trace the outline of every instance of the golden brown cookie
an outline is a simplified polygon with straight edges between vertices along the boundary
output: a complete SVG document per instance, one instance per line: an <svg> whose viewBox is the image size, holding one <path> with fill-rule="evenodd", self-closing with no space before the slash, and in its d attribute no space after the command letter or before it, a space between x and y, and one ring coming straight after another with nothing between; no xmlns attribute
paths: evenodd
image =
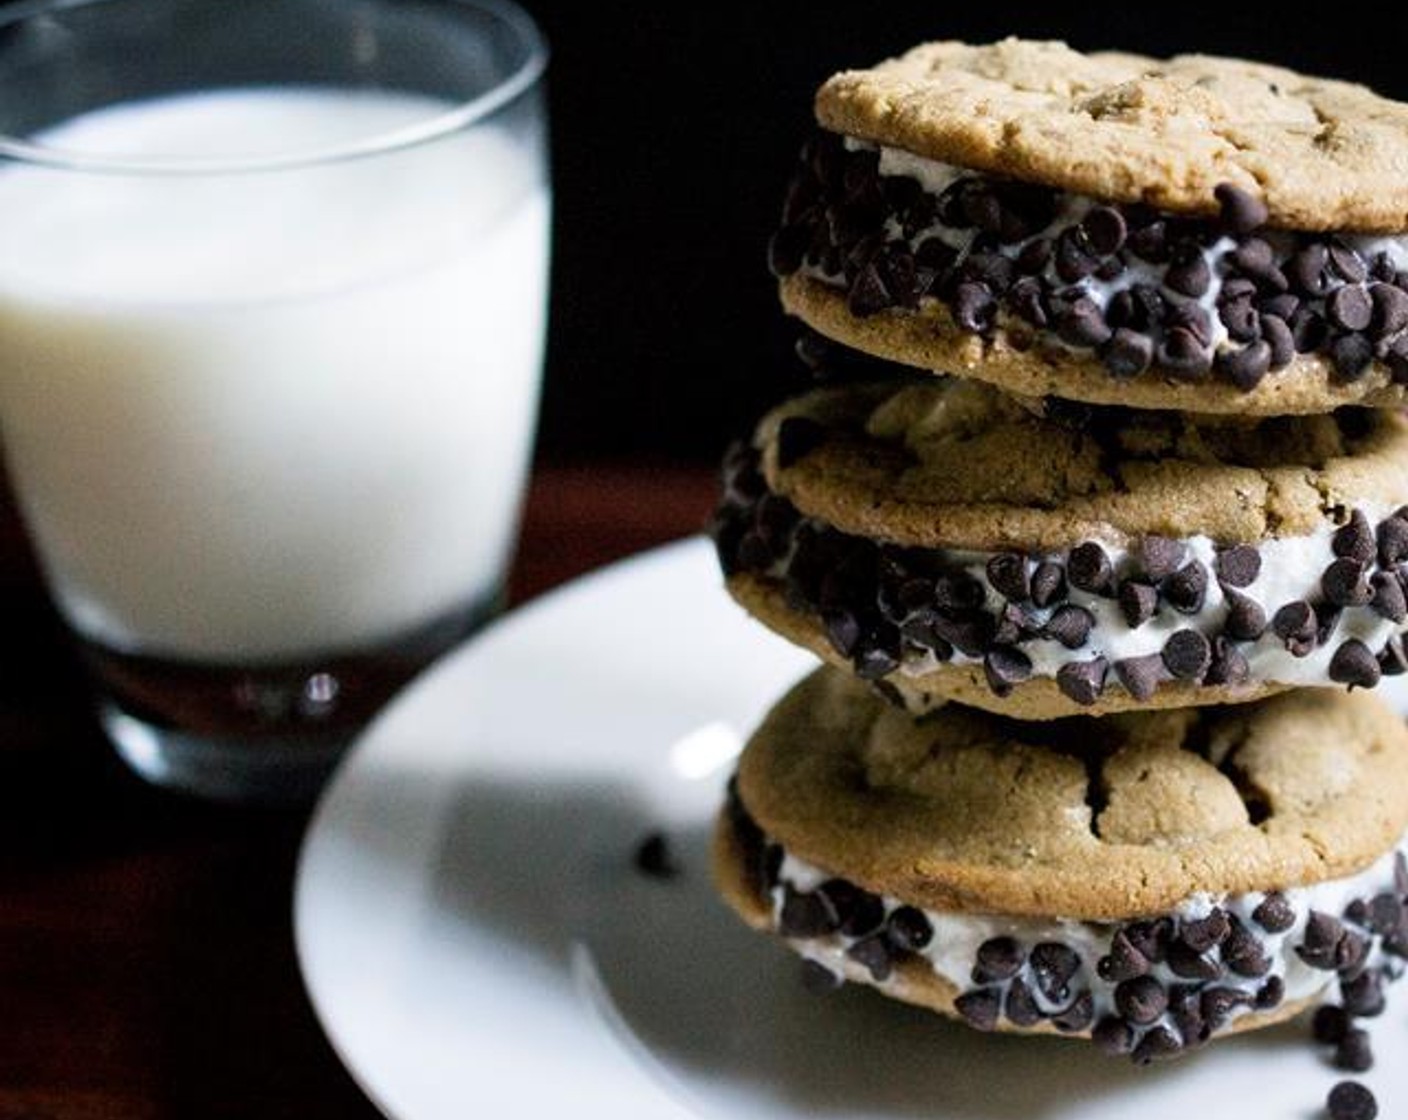
<svg viewBox="0 0 1408 1120"><path fill-rule="evenodd" d="M1232 420L1016 400L974 381L919 378L817 390L782 405L760 423L754 445L731 452L714 533L730 591L749 611L784 636L856 672L917 712L947 698L1026 718L1251 700L1291 685L1371 685L1406 668L1401 634L1408 622L1408 422L1396 412L1348 410L1330 415Z"/></svg>
<svg viewBox="0 0 1408 1120"><path fill-rule="evenodd" d="M715 870L724 897L751 925L777 933L795 950L833 973L990 1029L1050 1031L1093 1038L1105 1048L1144 1061L1176 1054L1224 1030L1264 1026L1331 992L1338 977L1347 1006L1378 990L1408 946L1404 910L1408 881L1399 851L1408 821L1408 729L1372 696L1296 692L1255 704L1027 724L950 704L918 722L880 702L848 675L824 668L799 684L770 712L745 751L715 840Z"/></svg>
<svg viewBox="0 0 1408 1120"><path fill-rule="evenodd" d="M932 43L870 70L843 73L826 82L816 100L821 130L803 150L769 254L787 310L834 340L907 365L983 379L1019 393L1146 407L1266 415L1324 412L1347 403L1396 404L1408 398L1408 118L1408 107L1359 87L1238 60L1192 55L1165 61L1120 54L1079 55L1060 44L1007 41L990 46Z"/></svg>

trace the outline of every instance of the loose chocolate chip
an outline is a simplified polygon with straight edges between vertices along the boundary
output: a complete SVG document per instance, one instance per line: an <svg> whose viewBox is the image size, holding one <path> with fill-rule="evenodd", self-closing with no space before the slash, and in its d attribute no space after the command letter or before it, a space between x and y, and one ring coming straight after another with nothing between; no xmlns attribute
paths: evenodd
<svg viewBox="0 0 1408 1120"><path fill-rule="evenodd" d="M1261 200L1244 189L1231 183L1220 183L1214 190L1214 196L1220 206L1219 220L1224 228L1230 233L1237 236L1245 236L1261 226L1268 220L1268 209Z"/></svg>
<svg viewBox="0 0 1408 1120"><path fill-rule="evenodd" d="M1271 345L1263 339L1256 339L1237 349L1230 348L1219 351L1216 361L1216 368L1240 390L1249 391L1257 386L1273 366L1273 355Z"/></svg>
<svg viewBox="0 0 1408 1120"><path fill-rule="evenodd" d="M878 983L885 981L892 974L894 961L891 947L883 934L873 934L855 942L846 949L846 956L866 968L873 980Z"/></svg>
<svg viewBox="0 0 1408 1120"><path fill-rule="evenodd" d="M996 1027L1001 1011L1001 1001L997 992L989 990L974 990L964 993L955 1000L954 1007L969 1025L981 1031L991 1031Z"/></svg>
<svg viewBox="0 0 1408 1120"><path fill-rule="evenodd" d="M776 452L777 464L780 469L787 469L821 445L825 440L827 432L823 425L805 417L795 416L784 419L779 426L776 435Z"/></svg>
<svg viewBox="0 0 1408 1120"><path fill-rule="evenodd" d="M1164 677L1164 668L1161 654L1150 654L1142 656L1123 659L1115 662L1114 668L1117 677L1135 700L1144 701L1150 699Z"/></svg>
<svg viewBox="0 0 1408 1120"><path fill-rule="evenodd" d="M1346 1012L1356 1018L1368 1018L1380 1016L1385 1009L1386 1003L1381 977L1377 971L1367 970L1349 979L1342 979L1340 985L1341 998Z"/></svg>
<svg viewBox="0 0 1408 1120"><path fill-rule="evenodd" d="M1238 975L1251 978L1263 977L1270 970L1271 962L1260 939L1238 921L1232 927L1221 948L1222 958L1231 971Z"/></svg>
<svg viewBox="0 0 1408 1120"><path fill-rule="evenodd" d="M1350 1081L1339 1082L1332 1088L1327 1096L1326 1106L1331 1120L1375 1120L1378 1114L1377 1103L1371 1091L1361 1084Z"/></svg>
<svg viewBox="0 0 1408 1120"><path fill-rule="evenodd" d="M1079 227L1089 248L1099 256L1108 256L1118 251L1124 243L1127 233L1125 220L1118 210L1109 206L1095 206L1090 209L1081 222Z"/></svg>
<svg viewBox="0 0 1408 1120"><path fill-rule="evenodd" d="M1380 681L1381 673L1377 658L1361 640L1351 638L1343 642L1332 657L1328 671L1331 680L1354 687L1372 688Z"/></svg>
<svg viewBox="0 0 1408 1120"><path fill-rule="evenodd" d="M1208 580L1206 568L1197 560L1193 560L1165 579L1159 588L1171 606L1181 613L1196 613L1202 609Z"/></svg>
<svg viewBox="0 0 1408 1120"><path fill-rule="evenodd" d="M1270 347L1270 369L1275 370L1283 369L1291 361L1295 354L1295 343L1291 329L1283 318L1263 312L1261 319L1261 330L1263 339Z"/></svg>
<svg viewBox="0 0 1408 1120"><path fill-rule="evenodd" d="M1057 333L1063 341L1072 346L1096 348L1101 346L1111 338L1112 332L1098 306L1090 298L1082 296L1078 298L1057 316L1056 325Z"/></svg>
<svg viewBox="0 0 1408 1120"><path fill-rule="evenodd" d="M1401 584L1395 575L1381 571L1374 573L1370 581L1372 592L1371 607L1379 615L1394 622L1401 622L1408 617L1408 602Z"/></svg>
<svg viewBox="0 0 1408 1120"><path fill-rule="evenodd" d="M1337 1045L1333 1060L1335 1067L1343 1070L1355 1072L1366 1072L1374 1065L1374 1059L1369 1034L1364 1028L1350 1027Z"/></svg>
<svg viewBox="0 0 1408 1120"><path fill-rule="evenodd" d="M1164 665L1175 678L1183 680L1200 680L1208 669L1211 659L1211 647L1206 637L1196 630L1185 628L1172 634L1163 647L1162 656Z"/></svg>
<svg viewBox="0 0 1408 1120"><path fill-rule="evenodd" d="M1348 557L1340 557L1331 563L1322 575L1321 584L1322 593L1330 603L1340 607L1365 605L1373 598L1373 591L1367 579L1367 569L1364 563Z"/></svg>
<svg viewBox="0 0 1408 1120"><path fill-rule="evenodd" d="M1312 242L1294 253L1285 265L1285 274L1293 289L1303 295L1315 298L1325 295L1329 288L1329 280L1325 272L1328 261L1328 253L1324 243Z"/></svg>
<svg viewBox="0 0 1408 1120"><path fill-rule="evenodd" d="M1118 597L1119 606L1127 624L1132 630L1141 626L1151 618L1157 609L1158 599L1157 589L1149 584L1128 579L1120 587Z"/></svg>
<svg viewBox="0 0 1408 1120"><path fill-rule="evenodd" d="M1157 1026L1146 1032L1133 1051L1132 1060L1139 1065L1145 1065L1154 1061L1166 1059L1174 1056L1181 1051L1182 1047L1180 1040L1167 1027Z"/></svg>
<svg viewBox="0 0 1408 1120"><path fill-rule="evenodd" d="M1067 563L1067 577L1072 586L1093 594L1103 594L1110 588L1113 576L1113 570L1110 560L1102 547L1096 542L1084 542L1071 550Z"/></svg>
<svg viewBox="0 0 1408 1120"><path fill-rule="evenodd" d="M927 946L933 938L933 926L923 912L914 906L902 905L893 911L886 922L886 933L893 945L905 951L918 951Z"/></svg>
<svg viewBox="0 0 1408 1120"><path fill-rule="evenodd" d="M1368 910L1367 927L1377 934L1388 936L1401 927L1405 918L1405 912L1403 902L1395 892L1387 891L1374 896L1369 903Z"/></svg>
<svg viewBox="0 0 1408 1120"><path fill-rule="evenodd" d="M1342 1041L1351 1025L1349 1017L1341 1007L1331 1004L1323 1004L1316 1009L1311 1022L1312 1035L1315 1040L1325 1045L1335 1045Z"/></svg>
<svg viewBox="0 0 1408 1120"><path fill-rule="evenodd" d="M1326 304L1328 317L1337 326L1344 330L1357 332L1365 330L1369 325L1373 315L1373 303L1367 291L1362 287L1347 284L1335 290L1330 296Z"/></svg>
<svg viewBox="0 0 1408 1120"><path fill-rule="evenodd" d="M1244 654L1226 637L1218 636L1213 640L1211 661L1203 679L1203 684L1211 686L1244 684L1250 677L1250 666Z"/></svg>
<svg viewBox="0 0 1408 1120"><path fill-rule="evenodd" d="M836 932L839 927L839 919L828 898L818 892L800 892L788 885L784 890L784 896L778 919L778 930L784 938L805 939L826 936Z"/></svg>
<svg viewBox="0 0 1408 1120"><path fill-rule="evenodd" d="M1295 923L1296 915L1294 908L1286 897L1279 893L1269 893L1252 912L1252 919L1262 928L1271 933L1287 932Z"/></svg>
<svg viewBox="0 0 1408 1120"><path fill-rule="evenodd" d="M1332 551L1336 557L1347 558L1366 564L1370 563L1377 554L1376 533L1366 515L1360 510L1356 509L1351 513L1350 520L1336 530L1331 539Z"/></svg>
<svg viewBox="0 0 1408 1120"><path fill-rule="evenodd" d="M1097 703L1103 691L1109 666L1105 658L1098 657L1088 661L1067 663L1058 669L1056 679L1058 687L1063 694L1078 704L1089 706Z"/></svg>
<svg viewBox="0 0 1408 1120"><path fill-rule="evenodd" d="M1206 346L1186 327L1175 327L1167 331L1155 354L1157 364L1172 376L1180 380L1197 381L1205 377L1211 367L1212 357Z"/></svg>
<svg viewBox="0 0 1408 1120"><path fill-rule="evenodd" d="M662 833L654 832L643 838L636 847L633 860L636 869L646 876L662 879L672 879L680 874L681 868L669 847L667 839Z"/></svg>
<svg viewBox="0 0 1408 1120"><path fill-rule="evenodd" d="M992 557L986 564L986 573L988 580L997 591L1009 600L1020 602L1028 599L1030 590L1026 570L1026 558L1019 553L1002 553Z"/></svg>
<svg viewBox="0 0 1408 1120"><path fill-rule="evenodd" d="M1011 937L1001 936L983 942L978 948L972 975L973 982L979 984L998 983L1011 979L1020 971L1025 961L1025 953L1020 943Z"/></svg>
<svg viewBox="0 0 1408 1120"><path fill-rule="evenodd" d="M1068 983L1081 966L1081 959L1077 953L1066 945L1056 942L1043 942L1033 948L1029 957L1029 965L1036 987L1049 1003L1057 1004L1064 1003L1069 997Z"/></svg>
<svg viewBox="0 0 1408 1120"><path fill-rule="evenodd" d="M1227 914L1220 908L1214 908L1205 918L1183 921L1179 927L1177 940L1196 952L1205 952L1221 944L1231 934L1232 926Z"/></svg>
<svg viewBox="0 0 1408 1120"><path fill-rule="evenodd" d="M1209 981L1220 978L1223 970L1221 964L1209 954L1202 953L1190 947L1181 941L1175 941L1169 946L1168 955L1169 968L1178 976L1190 979Z"/></svg>
<svg viewBox="0 0 1408 1120"><path fill-rule="evenodd" d="M1085 644L1095 624L1094 616L1084 608L1068 604L1064 604L1054 610L1042 631L1043 636L1054 639L1067 649L1077 649Z"/></svg>
<svg viewBox="0 0 1408 1120"><path fill-rule="evenodd" d="M884 920L884 905L880 897L843 879L833 878L817 888L818 892L826 896L838 916L839 932L848 937L857 938L873 933Z"/></svg>
<svg viewBox="0 0 1408 1120"><path fill-rule="evenodd" d="M1140 539L1136 546L1135 553L1141 569L1150 580L1157 582L1174 573L1182 562L1186 546L1175 540L1150 534Z"/></svg>
<svg viewBox="0 0 1408 1120"><path fill-rule="evenodd" d="M1373 357L1373 344L1363 334L1348 333L1339 336L1330 345L1330 355L1337 380L1342 383L1357 381L1366 371Z"/></svg>
<svg viewBox="0 0 1408 1120"><path fill-rule="evenodd" d="M1009 1021L1020 1027L1029 1027L1035 1025L1043 1017L1030 988L1020 979L1013 979L1009 985L1004 1003L1004 1012Z"/></svg>
<svg viewBox="0 0 1408 1120"><path fill-rule="evenodd" d="M1090 991L1084 991L1077 996L1068 1007L1053 1016L1051 1021L1058 1031L1065 1033L1079 1033L1088 1030L1094 1018L1094 1000Z"/></svg>
<svg viewBox="0 0 1408 1120"><path fill-rule="evenodd" d="M1097 961L1097 973L1104 980L1111 983L1117 983L1145 975L1151 966L1148 960L1130 941L1125 931L1119 930L1112 939L1110 953Z"/></svg>
<svg viewBox="0 0 1408 1120"><path fill-rule="evenodd" d="M1167 991L1153 976L1143 975L1122 982L1117 985L1114 994L1115 1004L1121 1015L1131 1024L1142 1026L1155 1022L1164 1014L1168 1003Z"/></svg>
<svg viewBox="0 0 1408 1120"><path fill-rule="evenodd" d="M1031 585L1031 595L1033 603L1040 608L1044 608L1066 596L1066 581L1064 569L1060 564L1053 561L1041 561L1037 566L1032 576Z"/></svg>
<svg viewBox="0 0 1408 1120"><path fill-rule="evenodd" d="M1376 536L1378 563L1387 567L1395 564L1408 557L1408 520L1396 514L1387 518L1378 525Z"/></svg>
<svg viewBox="0 0 1408 1120"><path fill-rule="evenodd" d="M1092 1041L1106 1054L1112 1056L1128 1054L1133 1047L1134 1039L1134 1032L1124 1020L1115 1016L1107 1016L1099 1021L1092 1030Z"/></svg>
<svg viewBox="0 0 1408 1120"><path fill-rule="evenodd" d="M1318 625L1315 611L1307 602L1298 600L1287 604L1278 609L1272 619L1272 630L1284 642L1286 647L1294 656L1303 657L1314 648Z"/></svg>
<svg viewBox="0 0 1408 1120"><path fill-rule="evenodd" d="M1033 667L1030 658L1019 649L1009 645L992 647L984 656L984 669L986 680L992 692L998 696L1007 696L1013 687L1030 679Z"/></svg>
<svg viewBox="0 0 1408 1120"><path fill-rule="evenodd" d="M1114 377L1121 380L1133 378L1146 370L1152 362L1155 354L1155 345L1152 338L1127 327L1118 327L1100 351L1101 360L1108 372Z"/></svg>
<svg viewBox="0 0 1408 1120"><path fill-rule="evenodd" d="M1224 599L1228 608L1225 624L1225 633L1229 638L1239 641L1253 641L1260 637L1266 627L1265 613L1259 604L1249 597L1229 589L1224 591Z"/></svg>

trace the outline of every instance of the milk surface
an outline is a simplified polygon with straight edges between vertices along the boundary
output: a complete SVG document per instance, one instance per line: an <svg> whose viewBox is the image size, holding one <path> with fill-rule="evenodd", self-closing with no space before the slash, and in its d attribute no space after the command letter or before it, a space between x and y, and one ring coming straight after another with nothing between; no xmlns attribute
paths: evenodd
<svg viewBox="0 0 1408 1120"><path fill-rule="evenodd" d="M174 658L237 663L349 651L392 638L495 590L511 541L536 412L546 296L549 196L537 156L504 133L485 126L399 152L296 169L217 175L117 175L9 166L0 172L0 434L16 489L61 609L81 635L115 649ZM130 158L279 155L343 143L423 121L442 107L420 98L292 88L215 92L118 106L78 118L37 138L45 145Z"/></svg>

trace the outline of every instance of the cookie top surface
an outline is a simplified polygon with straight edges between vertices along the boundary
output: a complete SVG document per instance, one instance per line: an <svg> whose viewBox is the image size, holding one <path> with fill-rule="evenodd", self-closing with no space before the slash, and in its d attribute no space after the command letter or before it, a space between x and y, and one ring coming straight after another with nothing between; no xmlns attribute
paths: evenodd
<svg viewBox="0 0 1408 1120"><path fill-rule="evenodd" d="M919 722L876 699L860 681L824 668L801 682L769 713L740 760L741 799L762 830L797 856L867 888L932 910L1112 921L1166 912L1194 895L1277 890L1344 877L1366 868L1392 847L1408 824L1408 733L1398 716L1368 695L1300 691L1233 708L1183 709L1030 725L951 705Z"/></svg>
<svg viewBox="0 0 1408 1120"><path fill-rule="evenodd" d="M757 433L770 488L803 511L849 533L918 547L1064 549L1090 538L1121 544L1148 533L1180 538L1200 534L1227 543L1306 535L1332 526L1356 506L1394 507L1408 500L1408 421L1388 411L1224 421L1182 414L1075 408L1020 401L976 381L926 379L821 389L781 405L763 420ZM804 450L794 447L798 432L807 432Z"/></svg>
<svg viewBox="0 0 1408 1120"><path fill-rule="evenodd" d="M816 116L824 128L942 161L1117 201L1144 202L1172 212L1203 214L1215 212L1214 188L1232 182L1264 199L1273 225L1304 230L1400 231L1408 227L1408 106L1353 83L1304 76L1284 68L1243 60L1191 54L1164 60L1123 53L1082 54L1061 43L1010 39L987 45L941 42L926 44L869 69L842 72L824 83L816 98Z"/></svg>

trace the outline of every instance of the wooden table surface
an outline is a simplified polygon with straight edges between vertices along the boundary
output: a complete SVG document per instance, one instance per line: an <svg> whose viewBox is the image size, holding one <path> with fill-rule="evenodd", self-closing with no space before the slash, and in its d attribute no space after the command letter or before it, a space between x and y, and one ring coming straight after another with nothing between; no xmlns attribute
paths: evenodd
<svg viewBox="0 0 1408 1120"><path fill-rule="evenodd" d="M204 1120L227 1117L361 1120L379 1115L340 1065L317 1025L301 984L293 950L291 911L292 874L308 811L237 810L196 803L145 787L117 763L90 716L82 674L39 587L12 517L0 517L0 899L0 1120ZM511 584L515 603L612 559L700 529L712 500L714 479L707 469L560 467L536 471Z"/></svg>

